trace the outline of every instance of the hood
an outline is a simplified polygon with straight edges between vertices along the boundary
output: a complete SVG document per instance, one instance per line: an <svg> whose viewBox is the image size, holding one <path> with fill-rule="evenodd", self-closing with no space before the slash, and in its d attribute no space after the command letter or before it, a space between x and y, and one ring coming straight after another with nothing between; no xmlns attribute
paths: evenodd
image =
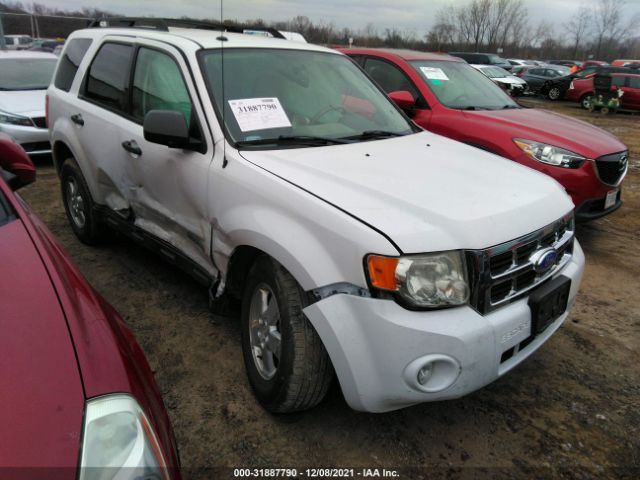
<svg viewBox="0 0 640 480"><path fill-rule="evenodd" d="M557 113L530 108L482 111L465 111L464 115L481 123L484 129L492 126L499 132L514 138L521 138L540 142L564 148L589 158L594 159L604 155L623 151L628 148L614 136L604 130L582 121Z"/></svg>
<svg viewBox="0 0 640 480"><path fill-rule="evenodd" d="M404 253L412 253L467 248L476 249L489 247L515 238L552 223L573 208L571 200L554 180L535 171L483 151L429 132L423 132L402 137L335 146L265 151L241 151L242 156L251 162L345 210L388 235Z"/></svg>
<svg viewBox="0 0 640 480"><path fill-rule="evenodd" d="M18 114L29 117L45 117L45 102L46 90L28 90L26 91L0 91L0 110L10 113Z"/></svg>
<svg viewBox="0 0 640 480"><path fill-rule="evenodd" d="M0 394L0 409L3 413L2 428L0 435L0 467L67 467L57 478L75 478L84 409L84 393L69 331L56 294L36 248L20 220L14 220L0 227L0 342L0 383L2 387Z"/></svg>
<svg viewBox="0 0 640 480"><path fill-rule="evenodd" d="M499 82L507 84L516 84L521 85L526 83L526 81L514 76L508 76L510 77L506 77L494 78L493 80L499 81Z"/></svg>

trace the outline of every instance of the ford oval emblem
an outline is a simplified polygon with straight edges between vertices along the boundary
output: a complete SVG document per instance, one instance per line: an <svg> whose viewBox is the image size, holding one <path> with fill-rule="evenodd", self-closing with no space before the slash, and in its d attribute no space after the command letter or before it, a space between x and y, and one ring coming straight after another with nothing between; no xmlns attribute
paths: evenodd
<svg viewBox="0 0 640 480"><path fill-rule="evenodd" d="M556 263L558 256L558 252L553 248L546 248L548 249L539 250L535 252L531 255L530 260L533 265L534 269L537 273L542 274L548 272Z"/></svg>

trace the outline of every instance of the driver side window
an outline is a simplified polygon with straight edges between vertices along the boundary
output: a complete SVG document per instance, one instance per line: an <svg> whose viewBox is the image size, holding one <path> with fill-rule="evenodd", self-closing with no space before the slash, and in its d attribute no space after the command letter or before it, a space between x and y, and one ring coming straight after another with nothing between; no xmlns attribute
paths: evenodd
<svg viewBox="0 0 640 480"><path fill-rule="evenodd" d="M409 91L415 100L418 98L418 91L409 78L401 71L396 67L387 62L373 58L367 58L364 69L370 76L386 93L390 93L394 91Z"/></svg>

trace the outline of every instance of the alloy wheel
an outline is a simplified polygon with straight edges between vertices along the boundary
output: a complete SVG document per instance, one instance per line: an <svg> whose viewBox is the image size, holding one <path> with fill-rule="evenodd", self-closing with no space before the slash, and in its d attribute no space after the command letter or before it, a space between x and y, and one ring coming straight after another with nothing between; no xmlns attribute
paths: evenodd
<svg viewBox="0 0 640 480"><path fill-rule="evenodd" d="M282 341L280 329L280 315L275 294L267 284L261 283L255 289L252 295L249 310L249 335L252 357L257 370L261 377L268 381L274 377L277 371L281 356L281 345Z"/></svg>

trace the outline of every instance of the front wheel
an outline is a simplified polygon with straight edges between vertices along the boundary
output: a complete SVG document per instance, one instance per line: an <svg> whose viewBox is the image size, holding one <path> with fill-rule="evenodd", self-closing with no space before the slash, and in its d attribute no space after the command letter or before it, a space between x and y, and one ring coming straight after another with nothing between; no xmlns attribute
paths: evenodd
<svg viewBox="0 0 640 480"><path fill-rule="evenodd" d="M241 315L243 356L250 384L259 402L268 410L275 413L283 413L304 410L315 406L324 398L333 376L333 371L329 357L317 333L302 311L308 303L305 293L288 271L267 255L258 258L250 271L243 294Z"/></svg>

